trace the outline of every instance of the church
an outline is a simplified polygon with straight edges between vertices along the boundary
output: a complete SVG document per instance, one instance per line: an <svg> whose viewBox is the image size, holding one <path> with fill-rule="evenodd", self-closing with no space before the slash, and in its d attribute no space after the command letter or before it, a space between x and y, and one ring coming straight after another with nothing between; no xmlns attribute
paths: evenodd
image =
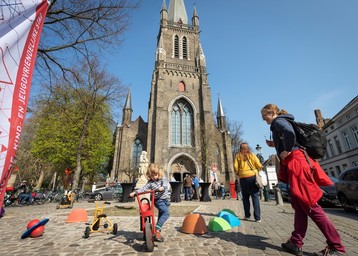
<svg viewBox="0 0 358 256"><path fill-rule="evenodd" d="M213 114L211 92L206 65L206 60L200 40L199 19L195 5L190 24L183 0L170 0L168 9L164 0L160 13L160 24L155 55L155 64L152 76L148 107L148 118L147 122L140 117L132 119L133 108L131 91L128 92L122 115L122 123L117 125L115 133L115 150L113 160L113 165L110 175L111 180L125 181L130 182L138 177L141 155L144 150L149 161L157 163L162 167L166 177L170 180L182 181L186 174L195 174L205 182L211 181L213 177L213 170L218 181L226 184L235 179L231 141L222 104L220 98L217 99L217 112ZM133 95L134 98L142 95Z"/></svg>

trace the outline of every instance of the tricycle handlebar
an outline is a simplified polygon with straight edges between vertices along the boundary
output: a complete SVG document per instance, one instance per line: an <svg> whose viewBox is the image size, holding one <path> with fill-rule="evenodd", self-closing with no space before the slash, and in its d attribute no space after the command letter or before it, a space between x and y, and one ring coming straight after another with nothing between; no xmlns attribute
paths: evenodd
<svg viewBox="0 0 358 256"><path fill-rule="evenodd" d="M145 194L154 194L155 191L153 190L147 190L149 191L139 192L134 195L139 196Z"/></svg>

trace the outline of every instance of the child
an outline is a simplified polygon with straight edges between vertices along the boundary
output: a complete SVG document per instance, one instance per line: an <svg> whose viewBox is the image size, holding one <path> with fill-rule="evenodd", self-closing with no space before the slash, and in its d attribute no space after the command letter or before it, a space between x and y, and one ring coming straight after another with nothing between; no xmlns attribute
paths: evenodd
<svg viewBox="0 0 358 256"><path fill-rule="evenodd" d="M215 199L218 199L219 195L218 193L220 186L220 184L215 180L217 179L214 179L213 184L214 195Z"/></svg>
<svg viewBox="0 0 358 256"><path fill-rule="evenodd" d="M224 183L221 183L220 186L221 192L221 196L224 201L225 198L225 187Z"/></svg>
<svg viewBox="0 0 358 256"><path fill-rule="evenodd" d="M165 222L170 216L169 209L170 201L170 194L169 190L170 186L169 183L164 176L163 173L158 164L150 163L148 167L146 174L148 181L143 187L139 189L135 192L130 193L129 197L133 197L137 193L144 192L150 190L154 190L155 192L154 204L158 211L158 219L156 225L156 233L155 240L159 242L163 242L164 240L161 235L161 230Z"/></svg>

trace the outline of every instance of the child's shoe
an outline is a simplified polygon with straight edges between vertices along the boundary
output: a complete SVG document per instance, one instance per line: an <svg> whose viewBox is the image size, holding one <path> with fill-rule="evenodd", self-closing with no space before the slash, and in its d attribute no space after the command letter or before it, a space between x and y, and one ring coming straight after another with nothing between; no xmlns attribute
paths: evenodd
<svg viewBox="0 0 358 256"><path fill-rule="evenodd" d="M164 239L161 235L161 234L160 230L157 230L154 238L154 241L159 242L163 242L164 240Z"/></svg>

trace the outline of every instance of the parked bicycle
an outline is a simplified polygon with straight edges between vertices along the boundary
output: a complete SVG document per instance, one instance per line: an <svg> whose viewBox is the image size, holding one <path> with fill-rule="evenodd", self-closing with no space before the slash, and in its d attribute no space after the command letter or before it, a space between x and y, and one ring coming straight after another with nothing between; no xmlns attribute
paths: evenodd
<svg viewBox="0 0 358 256"><path fill-rule="evenodd" d="M89 193L82 190L78 188L77 187L74 191L74 196L75 194L74 201L77 202L81 202L85 200L88 200L90 196Z"/></svg>

